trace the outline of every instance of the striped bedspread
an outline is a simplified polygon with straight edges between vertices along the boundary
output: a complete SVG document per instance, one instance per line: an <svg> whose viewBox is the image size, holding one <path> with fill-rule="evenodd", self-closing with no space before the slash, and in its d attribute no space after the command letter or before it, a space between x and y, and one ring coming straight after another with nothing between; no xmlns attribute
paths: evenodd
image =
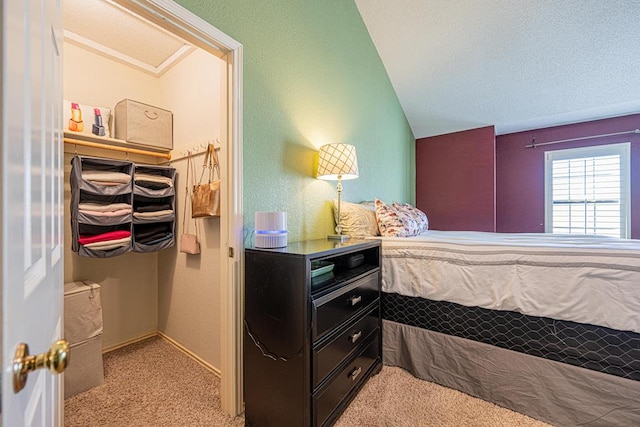
<svg viewBox="0 0 640 427"><path fill-rule="evenodd" d="M382 288L383 292L500 310L514 311L530 315L597 325L620 330L640 332L640 241L586 236L517 233L517 234L431 230L417 237L405 238L380 238L382 242Z"/></svg>

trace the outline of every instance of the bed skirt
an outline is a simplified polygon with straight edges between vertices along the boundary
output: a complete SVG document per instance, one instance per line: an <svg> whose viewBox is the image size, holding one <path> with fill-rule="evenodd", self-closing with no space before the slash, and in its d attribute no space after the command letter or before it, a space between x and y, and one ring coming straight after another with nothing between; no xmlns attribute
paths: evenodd
<svg viewBox="0 0 640 427"><path fill-rule="evenodd" d="M452 388L542 421L561 426L619 426L640 425L640 382L513 351L487 344L436 332L383 319L383 361L385 365L401 367L419 378Z"/></svg>

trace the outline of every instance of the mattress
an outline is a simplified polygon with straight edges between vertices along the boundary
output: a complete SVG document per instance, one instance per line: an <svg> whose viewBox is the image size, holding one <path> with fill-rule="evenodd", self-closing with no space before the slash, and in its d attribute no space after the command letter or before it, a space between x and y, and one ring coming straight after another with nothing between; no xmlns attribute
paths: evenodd
<svg viewBox="0 0 640 427"><path fill-rule="evenodd" d="M640 241L602 237L521 233L515 234L431 230L419 236L408 238L380 238L382 242L382 289L384 293L455 303L464 306L521 313L526 315L600 326L616 330L640 333Z"/></svg>

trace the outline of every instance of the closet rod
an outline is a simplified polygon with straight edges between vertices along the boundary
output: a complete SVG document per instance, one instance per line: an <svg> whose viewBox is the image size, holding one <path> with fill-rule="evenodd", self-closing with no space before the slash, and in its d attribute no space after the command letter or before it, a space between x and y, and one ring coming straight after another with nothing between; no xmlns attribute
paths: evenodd
<svg viewBox="0 0 640 427"><path fill-rule="evenodd" d="M532 142L530 145L526 145L525 148L535 148L541 146L569 142L596 138L614 136L629 134L640 134L640 129L636 129L631 131L626 131L613 133L596 135L581 137L552 141L540 143L535 143L535 136L532 140Z"/></svg>
<svg viewBox="0 0 640 427"><path fill-rule="evenodd" d="M155 152L133 148L116 146L75 139L71 138L65 137L63 142L70 144L85 146L94 148L98 148L129 153L157 157L166 159L171 161L171 153L163 153Z"/></svg>

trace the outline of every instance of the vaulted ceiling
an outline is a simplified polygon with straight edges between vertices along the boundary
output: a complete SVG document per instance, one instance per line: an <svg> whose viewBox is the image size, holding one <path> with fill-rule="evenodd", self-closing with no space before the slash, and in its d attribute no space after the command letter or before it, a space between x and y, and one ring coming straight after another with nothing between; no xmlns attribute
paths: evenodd
<svg viewBox="0 0 640 427"><path fill-rule="evenodd" d="M431 136L495 124L498 134L640 112L640 0L354 0L383 63L416 138ZM160 75L194 49L183 40L136 16L110 1L64 0L65 35L67 40L155 75ZM130 40L145 40L142 44Z"/></svg>
<svg viewBox="0 0 640 427"><path fill-rule="evenodd" d="M640 0L354 0L385 67L416 138L436 135L494 124L498 134L640 112Z"/></svg>

